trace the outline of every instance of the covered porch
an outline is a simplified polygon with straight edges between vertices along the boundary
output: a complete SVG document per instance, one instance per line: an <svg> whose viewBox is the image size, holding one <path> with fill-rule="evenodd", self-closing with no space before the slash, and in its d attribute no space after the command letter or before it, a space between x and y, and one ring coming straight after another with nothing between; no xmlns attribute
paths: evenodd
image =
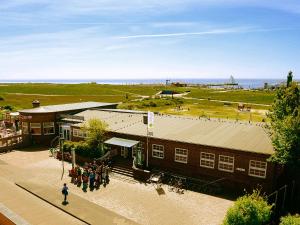
<svg viewBox="0 0 300 225"><path fill-rule="evenodd" d="M134 160L135 167L136 166L143 166L143 155L140 141L133 140L115 137L112 137L104 142L104 143L110 150L110 154L112 157L117 156L121 157L121 158L129 160L129 161Z"/></svg>

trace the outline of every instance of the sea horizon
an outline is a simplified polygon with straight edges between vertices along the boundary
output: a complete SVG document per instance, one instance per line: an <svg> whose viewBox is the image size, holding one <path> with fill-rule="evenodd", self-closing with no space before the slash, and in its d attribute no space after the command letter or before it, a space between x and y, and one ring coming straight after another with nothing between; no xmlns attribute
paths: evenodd
<svg viewBox="0 0 300 225"><path fill-rule="evenodd" d="M231 79L217 78L212 79L204 78L199 79L195 78L177 78L177 79L4 79L0 80L0 83L4 84L7 83L42 83L65 84L71 84L90 83L94 82L98 84L124 85L150 84L165 84L167 80L171 81L169 83L175 82L179 82L191 84L220 84L229 83ZM259 79L247 78L245 79L235 79L235 81L240 87L245 88L253 89L254 88L260 88L264 87L265 82L269 85L277 85L285 81L285 79L275 79L263 78Z"/></svg>

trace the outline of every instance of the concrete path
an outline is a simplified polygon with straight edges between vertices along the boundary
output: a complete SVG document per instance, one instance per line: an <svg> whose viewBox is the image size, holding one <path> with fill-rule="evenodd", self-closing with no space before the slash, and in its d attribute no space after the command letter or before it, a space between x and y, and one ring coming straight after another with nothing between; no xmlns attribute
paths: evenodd
<svg viewBox="0 0 300 225"><path fill-rule="evenodd" d="M35 225L54 225L52 224L61 225L68 224L77 225L84 224L84 223L67 214L62 211L39 199L33 195L29 193L18 187L13 183L4 179L0 178L0 185L1 189L0 194L0 203L8 209L30 224Z"/></svg>
<svg viewBox="0 0 300 225"><path fill-rule="evenodd" d="M62 199L61 190L63 183L67 183L70 191L70 204L66 207L73 206L74 200L72 194L84 199L90 203L94 203L102 208L100 213L108 211L113 212L139 224L150 225L162 224L167 225L217 225L221 224L228 208L234 203L229 200L191 191L187 191L183 194L178 194L172 191L168 191L168 186L163 184L164 194L158 194L154 187L150 185L134 181L120 175L112 175L109 184L105 189L103 186L98 190L83 192L82 189L71 183L67 173L71 165L65 162L65 175L61 181L62 166L61 162L49 156L49 151L26 151L26 152L20 151L15 151L5 154L0 154L0 202L31 224L44 225L64 225L83 224L83 222L75 218L15 185L15 182L20 183L32 183L51 188L48 195L56 194L57 204L61 205ZM90 209L88 208L82 208L82 214ZM103 224L101 220L95 224ZM121 220L120 223L125 222Z"/></svg>
<svg viewBox="0 0 300 225"><path fill-rule="evenodd" d="M124 225L138 224L107 209L89 201L71 193L68 196L68 200L69 204L63 205L62 203L63 197L60 191L53 188L51 186L43 185L31 182L20 182L15 184L24 189L34 195L54 206L84 222L87 224L96 224L109 225L113 224Z"/></svg>

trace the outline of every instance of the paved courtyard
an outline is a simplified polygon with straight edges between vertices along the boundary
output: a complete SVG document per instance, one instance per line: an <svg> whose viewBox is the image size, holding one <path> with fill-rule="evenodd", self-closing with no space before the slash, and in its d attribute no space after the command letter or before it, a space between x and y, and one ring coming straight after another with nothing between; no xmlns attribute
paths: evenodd
<svg viewBox="0 0 300 225"><path fill-rule="evenodd" d="M64 182L68 183L71 193L76 195L114 212L139 224L151 224L155 225L159 224L182 225L187 224L208 225L221 224L227 209L232 205L232 201L190 191L185 191L184 194L178 194L174 192L169 192L167 186L163 186L164 194L159 195L153 186L149 184L140 183L130 178L119 175L112 174L110 182L105 189L102 185L99 190L84 192L78 187L70 183L70 179L67 172L71 165L67 163L64 164L65 168L65 172L62 179L62 162L50 157L48 150L42 151L15 151L0 155L0 176L12 185L12 183L24 181L48 186L59 193ZM73 218L65 218L73 222L67 224L81 224ZM61 216L65 214L57 209L51 209ZM32 216L36 215L33 209ZM0 202L3 196L0 195ZM3 188L9 188L8 186Z"/></svg>

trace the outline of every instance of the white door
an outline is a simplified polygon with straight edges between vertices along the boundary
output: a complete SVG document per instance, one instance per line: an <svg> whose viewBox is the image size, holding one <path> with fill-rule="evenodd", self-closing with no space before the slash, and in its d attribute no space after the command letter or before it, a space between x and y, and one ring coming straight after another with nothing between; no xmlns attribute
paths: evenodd
<svg viewBox="0 0 300 225"><path fill-rule="evenodd" d="M68 125L61 125L61 131L60 135L63 139L64 137L64 140L71 140L71 127Z"/></svg>
<svg viewBox="0 0 300 225"><path fill-rule="evenodd" d="M121 149L121 156L125 158L127 158L128 153L128 149L127 148L122 146Z"/></svg>

